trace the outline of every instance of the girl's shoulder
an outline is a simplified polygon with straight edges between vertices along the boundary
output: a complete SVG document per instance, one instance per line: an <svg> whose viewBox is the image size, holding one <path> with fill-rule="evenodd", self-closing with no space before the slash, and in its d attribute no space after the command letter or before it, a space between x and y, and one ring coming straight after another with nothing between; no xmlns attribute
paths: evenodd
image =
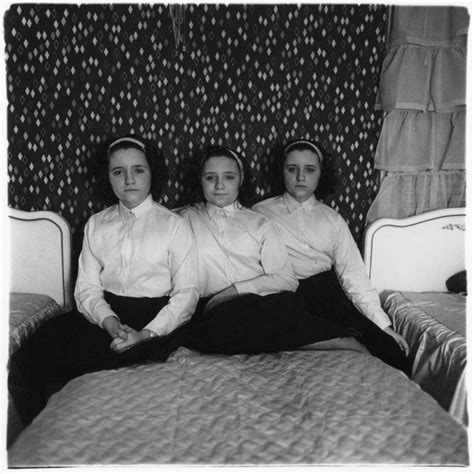
<svg viewBox="0 0 474 474"><path fill-rule="evenodd" d="M254 205L252 208L242 207L239 211L244 217L259 223L262 224L269 222L270 222L270 219L265 215L258 211L256 207Z"/></svg>
<svg viewBox="0 0 474 474"><path fill-rule="evenodd" d="M341 228L347 227L347 223L341 214L335 209L330 206L318 201L318 209L323 217L324 217L327 223L332 226L336 230L340 232Z"/></svg>
<svg viewBox="0 0 474 474"><path fill-rule="evenodd" d="M181 227L184 224L186 224L184 216L179 212L181 208L175 209L170 209L155 201L153 201L152 212L153 212L155 221L159 222L159 226L166 222L168 225Z"/></svg>
<svg viewBox="0 0 474 474"><path fill-rule="evenodd" d="M277 209L281 206L284 205L283 195L279 195L272 197L261 201L255 204L253 207L254 210L259 211L265 209L267 209L272 210Z"/></svg>
<svg viewBox="0 0 474 474"><path fill-rule="evenodd" d="M204 203L200 202L201 203L191 204L185 205L185 206L177 210L178 214L183 217L197 216L202 215L206 213L206 208Z"/></svg>
<svg viewBox="0 0 474 474"><path fill-rule="evenodd" d="M275 226L271 218L265 214L254 209L243 207L237 212L237 219L236 221L241 228L243 227L247 229L247 231L253 235L259 235L260 239L269 234L275 231Z"/></svg>
<svg viewBox="0 0 474 474"><path fill-rule="evenodd" d="M178 216L179 218L179 215L175 210L167 208L167 207L161 204L156 201L152 201L152 208L155 213L161 214L172 217L174 216Z"/></svg>
<svg viewBox="0 0 474 474"><path fill-rule="evenodd" d="M321 201L318 200L316 205L319 212L323 213L323 214L332 218L335 219L341 218L341 216L337 210L326 204Z"/></svg>
<svg viewBox="0 0 474 474"><path fill-rule="evenodd" d="M88 220L88 223L92 223L104 221L108 220L118 215L118 204L114 204L101 210L91 215Z"/></svg>

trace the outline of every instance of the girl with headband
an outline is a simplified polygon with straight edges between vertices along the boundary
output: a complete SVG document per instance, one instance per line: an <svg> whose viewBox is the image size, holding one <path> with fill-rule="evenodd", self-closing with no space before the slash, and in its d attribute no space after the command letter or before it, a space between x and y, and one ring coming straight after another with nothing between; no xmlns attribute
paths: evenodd
<svg viewBox="0 0 474 474"><path fill-rule="evenodd" d="M286 247L295 273L299 281L298 293L303 297L308 311L347 327L353 328L360 333L357 339L373 354L387 363L408 373L409 369L407 357L408 346L404 338L392 329L390 320L381 307L378 294L371 284L359 251L347 225L341 215L320 201L332 193L336 181L329 154L316 142L305 140L294 140L286 145L277 161L277 177L283 192L254 206L255 210L270 218L278 227Z"/></svg>
<svg viewBox="0 0 474 474"><path fill-rule="evenodd" d="M195 179L191 201L195 204L186 208L182 213L189 223L196 241L198 265L198 284L201 297L197 310L191 321L176 340L176 347L181 345L206 353L256 353L295 349L304 345L344 337L338 344L361 348L352 337L353 332L326 320L320 320L307 313L295 294L298 284L294 274L284 245L272 222L264 216L248 208L252 195L252 182L248 166L238 153L226 147L216 147L208 150L198 162L199 170L193 173Z"/></svg>
<svg viewBox="0 0 474 474"><path fill-rule="evenodd" d="M190 319L199 298L196 282L196 255L193 237L188 224L184 219L156 202L166 178L166 170L163 157L154 143L139 137L131 135L116 139L106 144L98 163L98 187L103 191L109 207L90 217L85 227L83 245L79 260L78 275L74 293L77 311L55 317L44 324L12 355L9 376L9 388L24 424L28 424L45 404L47 384L63 383L84 373L113 368L138 362L147 358L146 341L153 340L154 354L166 336Z"/></svg>

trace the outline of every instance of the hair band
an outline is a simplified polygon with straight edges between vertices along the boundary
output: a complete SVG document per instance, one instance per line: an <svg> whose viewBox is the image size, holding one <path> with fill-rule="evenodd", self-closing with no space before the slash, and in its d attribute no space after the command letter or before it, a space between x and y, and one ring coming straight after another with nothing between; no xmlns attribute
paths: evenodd
<svg viewBox="0 0 474 474"><path fill-rule="evenodd" d="M219 152L219 150L222 150L228 152L232 157L237 162L240 173L240 185L242 185L244 178L244 169L242 161L235 151L229 148L223 147L219 147L217 148L212 150L204 156L204 157L201 161L201 170L202 168L204 163L207 159L211 158L213 154Z"/></svg>
<svg viewBox="0 0 474 474"><path fill-rule="evenodd" d="M110 144L108 148L108 152L110 152L111 148L123 142L129 142L133 143L138 146L141 150L145 152L145 144L139 140L132 137L123 137L117 139Z"/></svg>
<svg viewBox="0 0 474 474"><path fill-rule="evenodd" d="M308 140L300 139L302 140L297 140L289 143L289 144L285 146L284 150L285 156L288 151L288 149L292 148L294 146L301 145L305 145L309 146L312 150L314 150L320 161L322 164L323 158L323 156L321 151L315 144Z"/></svg>

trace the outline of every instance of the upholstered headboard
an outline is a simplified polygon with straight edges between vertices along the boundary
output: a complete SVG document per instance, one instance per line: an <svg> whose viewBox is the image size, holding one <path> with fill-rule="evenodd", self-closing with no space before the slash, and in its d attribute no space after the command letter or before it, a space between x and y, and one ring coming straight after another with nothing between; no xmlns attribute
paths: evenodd
<svg viewBox="0 0 474 474"><path fill-rule="evenodd" d="M383 290L418 291L447 291L445 283L450 276L459 271L466 269L465 251L466 227L466 208L452 208L432 211L402 219L382 218L372 223L366 230L364 237L364 260L369 277L379 292Z"/></svg>
<svg viewBox="0 0 474 474"><path fill-rule="evenodd" d="M66 220L54 212L46 211L28 212L10 209L9 213L10 231L10 291L14 292L35 293L47 295L51 297L66 311L70 310L72 305L71 272L71 237L69 225Z"/></svg>

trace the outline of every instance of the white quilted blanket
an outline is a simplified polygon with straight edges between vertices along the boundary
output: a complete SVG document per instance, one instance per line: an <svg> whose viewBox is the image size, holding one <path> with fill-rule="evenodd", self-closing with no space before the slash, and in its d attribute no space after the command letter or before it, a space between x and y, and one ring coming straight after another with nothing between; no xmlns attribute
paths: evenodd
<svg viewBox="0 0 474 474"><path fill-rule="evenodd" d="M161 464L165 463L248 464L353 464L382 463L464 465L468 463L466 431L432 399L401 373L366 354L349 351L300 351L254 356L211 356L180 349L166 362L88 374L72 381L51 398L46 408L20 436L9 451L9 466L53 466L101 464Z"/></svg>

